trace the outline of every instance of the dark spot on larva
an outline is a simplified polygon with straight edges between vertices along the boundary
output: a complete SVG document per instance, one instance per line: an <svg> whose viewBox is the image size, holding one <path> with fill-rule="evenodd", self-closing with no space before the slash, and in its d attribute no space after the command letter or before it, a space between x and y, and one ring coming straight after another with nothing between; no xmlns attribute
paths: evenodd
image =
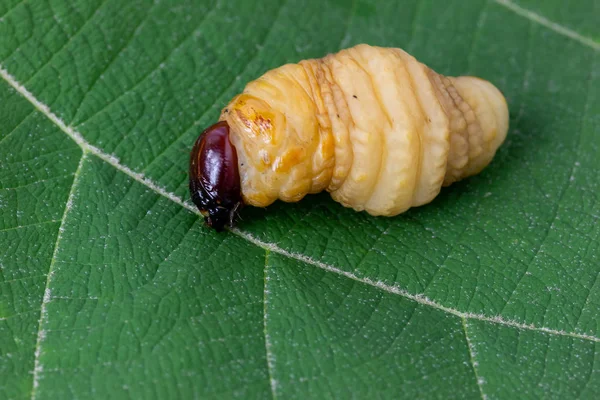
<svg viewBox="0 0 600 400"><path fill-rule="evenodd" d="M252 126L251 122L247 119L243 112L242 112L238 109L233 110L235 111L238 117L243 124L248 127L251 128Z"/></svg>
<svg viewBox="0 0 600 400"><path fill-rule="evenodd" d="M232 227L237 216L237 212L243 204L241 195L240 180L236 150L229 139L229 126L226 121L221 121L206 129L196 141L191 152L189 174L189 187L192 200L204 216L206 224L219 232L227 225Z"/></svg>
<svg viewBox="0 0 600 400"><path fill-rule="evenodd" d="M267 119L260 115L255 119L256 123L262 131L267 131L271 129L271 120L267 118Z"/></svg>
<svg viewBox="0 0 600 400"><path fill-rule="evenodd" d="M340 116L341 115L337 114L337 118L340 118Z"/></svg>
<svg viewBox="0 0 600 400"><path fill-rule="evenodd" d="M353 98L357 99L358 97L355 95L353 95Z"/></svg>
<svg viewBox="0 0 600 400"><path fill-rule="evenodd" d="M225 113L229 113L229 111L227 107L224 111Z"/></svg>

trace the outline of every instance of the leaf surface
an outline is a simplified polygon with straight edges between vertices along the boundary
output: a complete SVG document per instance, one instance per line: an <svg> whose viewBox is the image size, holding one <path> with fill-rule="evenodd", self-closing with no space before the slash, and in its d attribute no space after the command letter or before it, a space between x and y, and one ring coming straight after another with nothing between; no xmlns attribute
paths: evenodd
<svg viewBox="0 0 600 400"><path fill-rule="evenodd" d="M566 5L559 1L379 1L182 1L116 0L36 1L0 0L0 399L331 398L595 398L600 390L600 173L600 31L596 22L600 4L595 0ZM245 209L238 230L218 235L204 227L187 195L187 168L190 146L204 127L215 121L221 108L252 79L281 64L324 55L360 43L404 48L443 75L476 75L494 82L506 94L511 114L511 132L491 165L479 175L445 189L434 202L391 219L375 218L343 208L323 193L294 204L277 203L267 209Z"/></svg>

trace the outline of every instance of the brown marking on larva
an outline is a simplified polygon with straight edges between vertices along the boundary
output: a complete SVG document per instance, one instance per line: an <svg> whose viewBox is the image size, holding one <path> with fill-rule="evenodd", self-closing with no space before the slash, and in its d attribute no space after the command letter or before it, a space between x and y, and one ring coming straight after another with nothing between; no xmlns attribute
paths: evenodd
<svg viewBox="0 0 600 400"><path fill-rule="evenodd" d="M261 115L258 115L255 120L256 125L258 125L258 126L262 132L270 131L272 127L271 120L267 118L265 118Z"/></svg>
<svg viewBox="0 0 600 400"><path fill-rule="evenodd" d="M250 117L253 126L250 128L267 143L274 144L275 137L272 122L272 117L266 116L265 117L264 112L260 113L253 109Z"/></svg>
<svg viewBox="0 0 600 400"><path fill-rule="evenodd" d="M246 127L251 128L252 128L252 126L250 120L248 120L244 114L240 109L236 108L235 111L237 115L240 120Z"/></svg>
<svg viewBox="0 0 600 400"><path fill-rule="evenodd" d="M243 110L236 106L235 110L236 114L243 125L247 127L255 136L260 137L267 142L272 143L274 139L273 134L272 118L262 115L265 113L259 113L253 108Z"/></svg>
<svg viewBox="0 0 600 400"><path fill-rule="evenodd" d="M353 95L353 98L357 99L359 98L355 95Z"/></svg>

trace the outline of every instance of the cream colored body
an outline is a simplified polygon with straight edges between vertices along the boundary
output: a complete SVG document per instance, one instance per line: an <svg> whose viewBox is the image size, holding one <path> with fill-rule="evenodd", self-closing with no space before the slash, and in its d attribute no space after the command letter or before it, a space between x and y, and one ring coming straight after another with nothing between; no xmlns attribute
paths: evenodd
<svg viewBox="0 0 600 400"><path fill-rule="evenodd" d="M246 204L263 207L279 199L290 202L298 201L307 194L328 190L333 198L345 206L374 215L394 216L412 207L426 204L436 197L442 187L479 172L489 163L506 136L508 128L508 110L504 97L491 83L474 77L445 77L436 73L400 49L359 45L321 59L308 60L274 69L247 85L243 93L235 97L223 111L220 118L230 125L230 139L237 150L243 199Z"/></svg>

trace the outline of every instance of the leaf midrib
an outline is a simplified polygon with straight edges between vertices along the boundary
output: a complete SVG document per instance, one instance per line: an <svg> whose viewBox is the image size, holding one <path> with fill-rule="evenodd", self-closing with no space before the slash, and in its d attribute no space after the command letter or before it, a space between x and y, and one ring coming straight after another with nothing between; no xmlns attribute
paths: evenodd
<svg viewBox="0 0 600 400"><path fill-rule="evenodd" d="M467 328L469 319L520 329L536 331L543 334L563 336L600 343L600 338L590 335L534 326L504 319L500 316L489 316L464 312L439 304L419 294L412 294L400 287L387 285L383 282L360 277L331 265L314 260L305 255L289 252L272 243L264 242L250 234L237 229L231 229L230 232L265 251L264 284L264 328L266 359L272 398L276 398L276 382L273 375L273 368L267 326L267 274L269 253L273 252L290 259L298 261L353 280L389 293L401 296L417 303L455 316L461 319L465 337L469 352L469 359L477 386L482 398L486 399L478 372L475 351L469 337ZM157 194L166 198L195 214L200 215L197 209L174 194L167 191L143 175L120 163L117 158L106 153L86 141L82 135L71 126L67 125L51 111L49 107L40 101L5 70L0 66L0 76L22 96L26 98L35 108L79 145L82 152L65 205L48 271L39 316L35 349L31 399L36 399L39 375L42 370L40 363L41 348L45 333L43 327L47 315L46 306L51 299L50 286L64 227L77 187L82 167L90 153L96 156L145 186ZM600 44L588 38L546 19L507 0L492 0L522 17L581 43L595 51L600 50Z"/></svg>
<svg viewBox="0 0 600 400"><path fill-rule="evenodd" d="M519 329L531 330L554 335L566 336L600 343L600 338L592 335L546 328L505 319L500 316L488 316L460 311L437 303L420 294L413 294L397 286L390 286L383 282L360 277L331 265L314 260L306 255L289 252L279 247L274 243L264 242L234 227L230 232L243 239L267 251L271 251L287 258L293 259L328 271L396 295L401 296L426 306L437 309L460 318L480 320L485 322L507 326ZM107 154L97 147L92 145L85 140L81 134L72 127L67 125L57 116L52 112L48 106L41 102L30 92L5 70L0 65L0 76L22 96L28 100L33 106L74 141L78 144L84 153L91 153L156 193L168 199L195 214L201 216L198 210L192 205L184 201L176 195L166 190L144 176L121 164L117 158ZM54 261L54 255L51 260L51 265Z"/></svg>

